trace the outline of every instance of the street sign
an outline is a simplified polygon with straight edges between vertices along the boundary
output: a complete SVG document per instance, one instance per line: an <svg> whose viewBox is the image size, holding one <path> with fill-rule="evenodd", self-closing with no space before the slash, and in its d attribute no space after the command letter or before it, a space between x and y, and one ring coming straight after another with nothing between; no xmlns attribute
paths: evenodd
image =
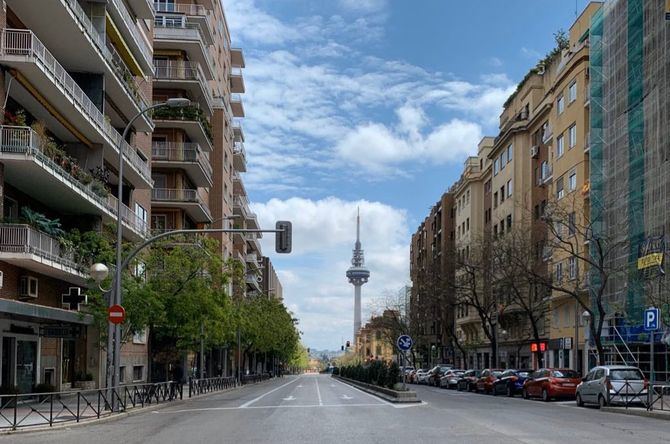
<svg viewBox="0 0 670 444"><path fill-rule="evenodd" d="M126 317L125 309L120 305L116 304L109 307L108 312L108 321L113 324L120 324L124 322Z"/></svg>
<svg viewBox="0 0 670 444"><path fill-rule="evenodd" d="M398 337L396 344L398 349L401 351L405 352L411 349L413 342L412 338L408 335L404 334Z"/></svg>
<svg viewBox="0 0 670 444"><path fill-rule="evenodd" d="M564 338L563 339L563 347L565 350L569 350L572 349L572 342L573 338L571 337L566 337Z"/></svg>
<svg viewBox="0 0 670 444"><path fill-rule="evenodd" d="M644 311L644 331L655 331L659 329L660 310L657 308L651 307Z"/></svg>

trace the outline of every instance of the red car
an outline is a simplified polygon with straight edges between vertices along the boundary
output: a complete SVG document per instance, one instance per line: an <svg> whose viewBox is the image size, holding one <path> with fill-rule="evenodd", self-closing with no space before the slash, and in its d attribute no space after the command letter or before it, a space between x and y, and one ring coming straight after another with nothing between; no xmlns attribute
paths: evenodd
<svg viewBox="0 0 670 444"><path fill-rule="evenodd" d="M524 399L528 399L532 397L540 397L543 401L548 401L554 398L575 398L576 387L581 381L580 374L570 369L556 369L546 368L540 369L533 373L530 378L526 380L523 389L523 395Z"/></svg>
<svg viewBox="0 0 670 444"><path fill-rule="evenodd" d="M486 369L481 372L479 379L478 378L476 385L476 392L490 393L492 392L493 384L500 376L504 370L500 369Z"/></svg>

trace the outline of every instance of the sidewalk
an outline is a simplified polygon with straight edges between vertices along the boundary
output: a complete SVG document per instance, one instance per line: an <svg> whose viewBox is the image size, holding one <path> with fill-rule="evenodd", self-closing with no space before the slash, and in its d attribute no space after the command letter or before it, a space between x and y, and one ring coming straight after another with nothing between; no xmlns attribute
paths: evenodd
<svg viewBox="0 0 670 444"><path fill-rule="evenodd" d="M630 407L627 409L624 407L610 407L603 407L601 410L605 412L624 414L642 417L645 417L670 421L670 410L663 410L657 409L650 411L643 407Z"/></svg>

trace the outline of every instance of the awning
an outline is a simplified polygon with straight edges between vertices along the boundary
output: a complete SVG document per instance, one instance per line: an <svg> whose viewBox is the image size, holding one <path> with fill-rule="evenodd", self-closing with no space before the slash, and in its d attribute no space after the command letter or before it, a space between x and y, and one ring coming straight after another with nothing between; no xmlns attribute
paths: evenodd
<svg viewBox="0 0 670 444"><path fill-rule="evenodd" d="M56 308L29 303L6 299L0 299L0 314L6 313L18 316L22 316L37 319L88 325L93 324L93 315Z"/></svg>

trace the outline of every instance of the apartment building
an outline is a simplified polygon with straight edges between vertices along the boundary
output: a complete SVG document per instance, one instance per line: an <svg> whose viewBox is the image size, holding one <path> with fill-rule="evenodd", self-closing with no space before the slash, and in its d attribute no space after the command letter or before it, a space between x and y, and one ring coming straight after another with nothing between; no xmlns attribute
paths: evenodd
<svg viewBox="0 0 670 444"><path fill-rule="evenodd" d="M283 289L280 280L272 262L269 257L264 256L262 259L262 294L274 299L283 300Z"/></svg>
<svg viewBox="0 0 670 444"><path fill-rule="evenodd" d="M451 342L454 314L453 310L454 296L450 283L453 279L454 265L453 255L456 232L454 205L454 196L450 193L444 193L441 198L431 209L430 214L418 228L411 240L410 257L410 275L412 282L410 298L410 321L414 326L413 330L418 332L417 345L423 363L428 364L435 361L446 362L453 359L453 348Z"/></svg>
<svg viewBox="0 0 670 444"><path fill-rule="evenodd" d="M2 386L29 393L37 383L47 383L59 390L73 387L81 376L90 373L96 382L103 380L105 355L99 348L99 333L93 326L93 318L78 312L86 301L86 283L91 253L76 232L94 239L116 222L118 198L122 203L123 236L128 241L140 241L149 234L148 218L152 183L150 167L152 121L147 115L135 121L126 141L121 134L129 119L151 103L153 61L151 20L154 12L148 0L95 2L68 0L31 1L5 0L0 1L2 36L0 44L0 89L4 105L0 139L0 202L3 217L0 226L0 321ZM144 335L138 335L122 346L122 381L142 381L146 379L147 353ZM123 152L124 171L124 194L117 197L119 150Z"/></svg>
<svg viewBox="0 0 670 444"><path fill-rule="evenodd" d="M491 185L490 175L491 161L488 157L495 140L491 137L484 137L479 143L477 156L471 156L465 161L463 173L458 181L448 190L454 196L455 232L455 251L460 261L468 261L471 249L476 249L483 245L486 229L486 221L490 221L491 207L486 205L486 196L490 197ZM482 331L480 318L474 309L467 304L458 304L455 308L455 334L463 348L467 349L466 357L455 349L455 363L458 368L472 367L478 364L488 363L489 357L488 341ZM454 278L459 280L459 273L457 269Z"/></svg>

